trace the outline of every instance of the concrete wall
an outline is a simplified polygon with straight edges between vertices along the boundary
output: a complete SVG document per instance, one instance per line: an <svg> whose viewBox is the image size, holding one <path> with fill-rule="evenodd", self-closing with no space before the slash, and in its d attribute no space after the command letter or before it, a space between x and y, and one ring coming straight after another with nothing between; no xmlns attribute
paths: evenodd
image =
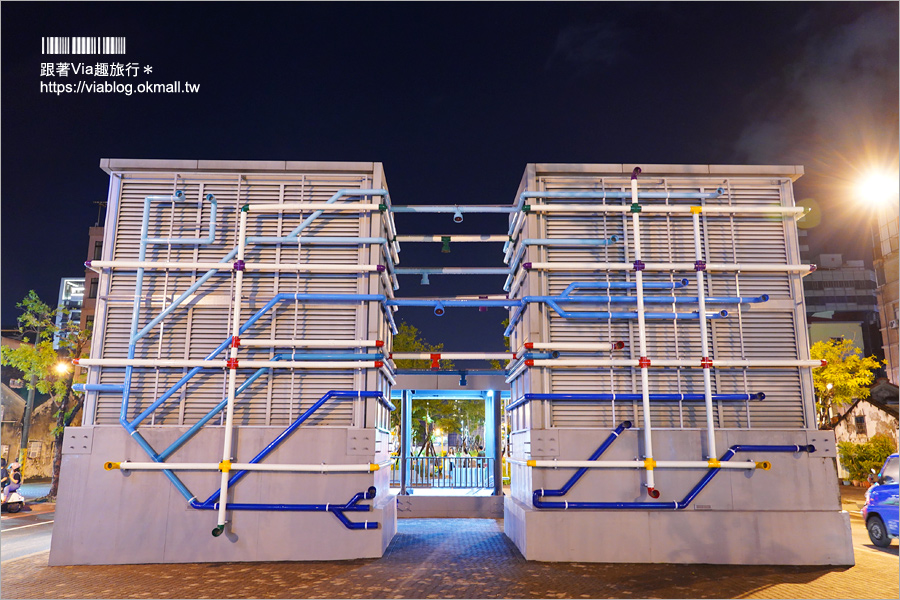
<svg viewBox="0 0 900 600"><path fill-rule="evenodd" d="M551 561L706 563L725 564L854 564L848 514L841 512L836 473L834 439L831 432L719 430L716 435L717 453L720 457L732 444L815 444L816 453L738 453L732 460L767 460L773 464L771 471L721 471L686 509L680 511L636 510L569 510L535 509L530 501L533 490L559 489L576 469L541 469L514 465L512 494L505 501L505 531L527 559ZM702 469L655 470L659 500L650 499L642 486L643 470L592 469L559 501L681 501L706 472ZM533 459L586 460L605 438L608 432L586 429L552 429L513 433L514 448L529 442ZM653 437L655 460L702 460L706 453L704 431L654 430ZM632 460L643 455L641 432L628 429L599 460ZM535 452L540 442L544 452Z"/></svg>
<svg viewBox="0 0 900 600"><path fill-rule="evenodd" d="M332 560L381 556L396 531L396 497L388 494L389 470L356 474L323 474L251 473L236 485L229 502L310 504L315 503L344 503L373 484L378 489L375 500L361 502L373 506L370 512L345 512L350 521L376 521L380 528L372 530L348 530L332 513L320 512L232 511L224 535L212 537L217 512L194 510L161 472L104 471L104 461L146 461L144 453L120 426L67 428L50 565L303 560ZM267 463L348 464L373 462L376 452L366 448L351 449L350 439L365 430L342 428L311 427L298 430L267 458ZM219 458L210 454L210 448L222 448L224 431L220 428L206 428L180 451L181 462L218 462ZM235 452L237 462L247 462L282 431L278 428L243 428L237 428ZM217 489L219 472L179 472L180 479L202 501ZM160 448L173 442L185 429L178 427L142 429L149 443ZM387 434L380 433L370 448L386 456Z"/></svg>

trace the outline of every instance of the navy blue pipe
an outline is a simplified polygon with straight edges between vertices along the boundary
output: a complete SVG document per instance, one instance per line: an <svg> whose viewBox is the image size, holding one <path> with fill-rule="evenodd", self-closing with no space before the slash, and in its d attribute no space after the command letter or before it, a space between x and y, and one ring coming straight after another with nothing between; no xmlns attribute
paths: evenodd
<svg viewBox="0 0 900 600"><path fill-rule="evenodd" d="M384 396L380 391L341 391L331 390L324 395L309 408L259 453L248 462L256 465L272 452L304 422L326 402L332 398L376 398ZM230 477L227 486L229 488L238 482L250 472L242 469ZM212 506L219 498L221 490L216 490L207 500L202 503L203 507Z"/></svg>
<svg viewBox="0 0 900 600"><path fill-rule="evenodd" d="M505 407L507 412L533 400L570 401L637 401L642 399L642 394L608 394L527 394ZM693 394L669 394L661 393L655 394L651 393L648 398L652 401L705 401L705 395L697 393ZM752 394L712 394L712 401L738 401L761 400L765 399L765 394L760 392Z"/></svg>
<svg viewBox="0 0 900 600"><path fill-rule="evenodd" d="M538 499L542 495L547 496L551 495L548 490L536 490L533 494L532 500L535 507L543 509L591 509L595 510L614 509L645 509L682 510L688 507L695 498L706 486L721 469L717 468L711 468L681 501L667 502L547 502ZM738 452L781 452L790 453L803 452L812 453L816 450L814 445L734 445L718 460L727 461Z"/></svg>
<svg viewBox="0 0 900 600"><path fill-rule="evenodd" d="M590 457L588 460L593 461L597 460L625 429L631 428L632 424L630 421L625 421L618 426L614 430L594 453ZM582 467L566 482L562 488L555 490L540 490L540 495L556 497L564 496L587 471L587 467ZM539 494L536 490L535 497Z"/></svg>
<svg viewBox="0 0 900 600"><path fill-rule="evenodd" d="M348 502L342 505L322 504L280 504L250 503L229 503L226 507L230 510L287 512L331 512L349 529L378 529L378 522L351 522L343 513L348 511L353 512L371 512L371 505L361 505L357 503L361 500L370 500L374 498L376 493L376 487L370 487L367 492L359 492ZM191 507L200 510L218 510L218 502L208 505L192 501ZM222 530L218 528L213 531L213 535L219 535Z"/></svg>

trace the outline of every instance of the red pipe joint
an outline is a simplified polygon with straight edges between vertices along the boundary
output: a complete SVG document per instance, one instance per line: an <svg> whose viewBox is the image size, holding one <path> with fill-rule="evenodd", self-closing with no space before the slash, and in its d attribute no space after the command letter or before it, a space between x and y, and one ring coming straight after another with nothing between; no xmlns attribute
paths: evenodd
<svg viewBox="0 0 900 600"><path fill-rule="evenodd" d="M441 368L439 362L441 357L440 353L433 353L430 355L432 363L430 369L437 370Z"/></svg>
<svg viewBox="0 0 900 600"><path fill-rule="evenodd" d="M375 345L375 347L383 347L384 345L384 341L382 340L376 340Z"/></svg>
<svg viewBox="0 0 900 600"><path fill-rule="evenodd" d="M233 358L226 360L226 367L229 369L236 369L239 367L239 363L238 359L234 358Z"/></svg>
<svg viewBox="0 0 900 600"><path fill-rule="evenodd" d="M639 368L649 368L651 365L651 360L647 357L640 357L639 360Z"/></svg>
<svg viewBox="0 0 900 600"><path fill-rule="evenodd" d="M525 360L525 365L529 367L533 367L534 365L534 360L532 359L529 359Z"/></svg>
<svg viewBox="0 0 900 600"><path fill-rule="evenodd" d="M232 337L231 346L233 348L237 348L241 346L240 337L238 336L234 336Z"/></svg>
<svg viewBox="0 0 900 600"><path fill-rule="evenodd" d="M660 492L656 489L648 486L647 491L649 496L655 499L660 497Z"/></svg>
<svg viewBox="0 0 900 600"><path fill-rule="evenodd" d="M713 362L711 358L707 357L702 357L701 360L700 364L702 368L707 369L712 368L713 364Z"/></svg>

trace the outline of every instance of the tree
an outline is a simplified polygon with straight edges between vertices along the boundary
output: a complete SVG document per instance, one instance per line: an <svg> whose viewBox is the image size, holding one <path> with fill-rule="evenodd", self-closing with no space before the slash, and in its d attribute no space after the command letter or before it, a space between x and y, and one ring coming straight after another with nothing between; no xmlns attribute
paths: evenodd
<svg viewBox="0 0 900 600"><path fill-rule="evenodd" d="M897 451L897 447L892 439L883 434L876 434L867 442L860 444L849 442L838 442L838 449L841 464L848 470L850 480L865 481L873 468L878 473L888 456Z"/></svg>
<svg viewBox="0 0 900 600"><path fill-rule="evenodd" d="M819 429L829 429L836 409L850 403L855 399L866 399L870 394L869 386L874 380L873 370L883 366L874 356L862 357L862 351L853 345L852 340L832 340L816 342L810 349L811 358L827 360L827 367L813 369L814 388L816 395L816 410Z"/></svg>
<svg viewBox="0 0 900 600"><path fill-rule="evenodd" d="M50 400L55 408L56 421L51 430L54 436L54 450L51 485L49 497L53 498L57 495L62 452L64 428L70 425L85 401L83 394L73 392L77 369L70 362L64 361L53 347L54 336L58 334L60 349L71 359L81 358L85 354L91 334L89 330L82 330L78 323L64 318L62 327L57 326L55 321L58 314L68 317L69 311L62 307L52 310L32 289L17 306L24 311L18 319L20 331L27 336L32 335L35 342L29 343L32 338L23 337L25 343L16 348L0 347L0 364L13 367L23 372L28 389L34 389L43 394L50 394Z"/></svg>

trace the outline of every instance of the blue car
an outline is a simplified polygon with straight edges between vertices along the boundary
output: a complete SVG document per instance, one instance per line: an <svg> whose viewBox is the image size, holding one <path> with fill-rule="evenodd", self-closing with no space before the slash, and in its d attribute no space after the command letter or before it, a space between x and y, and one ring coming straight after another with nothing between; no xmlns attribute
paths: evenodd
<svg viewBox="0 0 900 600"><path fill-rule="evenodd" d="M866 503L861 513L864 520L871 540L874 545L881 547L886 547L890 545L892 539L898 538L898 507L900 496L898 492L898 482L900 482L900 456L896 453L888 457L883 466L880 473L876 476L870 476L872 483L876 483L865 492Z"/></svg>

